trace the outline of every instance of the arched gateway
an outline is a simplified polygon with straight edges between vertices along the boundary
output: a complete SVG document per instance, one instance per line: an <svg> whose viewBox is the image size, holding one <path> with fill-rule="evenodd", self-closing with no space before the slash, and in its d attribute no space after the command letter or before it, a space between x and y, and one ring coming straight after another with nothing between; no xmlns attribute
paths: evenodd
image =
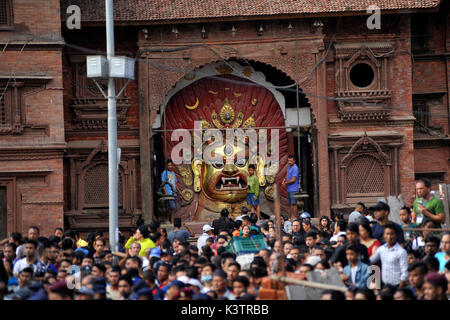
<svg viewBox="0 0 450 320"><path fill-rule="evenodd" d="M251 162L256 164L260 190L261 211L269 215L273 213L273 183L280 185L286 174L288 153L295 151L294 139L288 139L288 114L285 104L285 97L268 82L262 72L256 72L250 65L243 66L235 61L210 64L187 75L169 92L161 109L161 146L165 159L170 158L175 159L177 177L178 205L175 216L187 220L208 221L219 216L220 209L227 208L236 215L246 205L248 167ZM250 135L250 139L258 137L258 152L252 155L252 143L242 144L225 140L230 132L236 133L239 129ZM206 138L208 128L223 133L223 141L212 145L213 139ZM207 147L212 149L216 159L223 159L223 161L205 161ZM188 148L180 152L180 146L184 140L180 136L180 129L185 129ZM280 191L282 208L287 208L286 191L282 187ZM194 139L202 139L202 145L194 145ZM204 130L193 132L196 124ZM267 140L267 150L264 147ZM204 158L198 158L200 153Z"/></svg>

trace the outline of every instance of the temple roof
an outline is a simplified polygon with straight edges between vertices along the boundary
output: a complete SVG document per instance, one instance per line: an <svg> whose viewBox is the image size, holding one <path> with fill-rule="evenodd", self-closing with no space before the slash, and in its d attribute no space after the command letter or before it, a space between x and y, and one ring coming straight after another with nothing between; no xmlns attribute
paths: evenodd
<svg viewBox="0 0 450 320"><path fill-rule="evenodd" d="M114 0L114 11L115 21L132 23L146 22L159 23L176 21L181 22L226 19L244 19L252 17L281 17L322 16L356 14L367 14L366 11L369 6L375 4L384 12L406 12L415 9L430 9L437 8L442 0L316 0L192 0ZM103 22L105 15L105 0L61 0L61 11L63 17L67 17L66 8L71 5L79 5L83 22Z"/></svg>

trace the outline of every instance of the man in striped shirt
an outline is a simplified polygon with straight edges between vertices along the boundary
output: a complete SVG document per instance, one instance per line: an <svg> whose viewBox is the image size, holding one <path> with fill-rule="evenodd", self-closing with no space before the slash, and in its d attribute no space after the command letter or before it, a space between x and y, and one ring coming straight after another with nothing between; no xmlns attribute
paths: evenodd
<svg viewBox="0 0 450 320"><path fill-rule="evenodd" d="M397 241L397 235L395 226L392 224L387 224L384 229L384 234L385 244L378 248L374 255L370 258L370 262L373 264L381 261L381 268L382 281L385 285L389 284L395 286L403 287L406 285L408 278L408 259L406 250L399 245Z"/></svg>

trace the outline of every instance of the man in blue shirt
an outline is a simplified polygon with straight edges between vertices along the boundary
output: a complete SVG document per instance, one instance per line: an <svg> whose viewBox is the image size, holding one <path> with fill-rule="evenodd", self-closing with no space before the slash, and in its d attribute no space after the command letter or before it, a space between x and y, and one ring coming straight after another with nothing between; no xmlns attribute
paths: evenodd
<svg viewBox="0 0 450 320"><path fill-rule="evenodd" d="M172 160L168 158L167 163L167 170L163 171L161 178L163 184L165 181L166 183L163 190L164 194L168 195L172 195L176 199L172 200L168 200L168 208L171 219L172 225L173 223L173 219L174 211L177 207L177 191L176 186L177 180L175 172L174 173L175 166Z"/></svg>
<svg viewBox="0 0 450 320"><path fill-rule="evenodd" d="M283 179L282 186L287 186L288 199L288 203L290 206L290 217L295 219L297 215L297 198L294 197L294 194L299 191L299 168L295 163L295 159L293 155L288 155L288 163L287 174L285 179Z"/></svg>

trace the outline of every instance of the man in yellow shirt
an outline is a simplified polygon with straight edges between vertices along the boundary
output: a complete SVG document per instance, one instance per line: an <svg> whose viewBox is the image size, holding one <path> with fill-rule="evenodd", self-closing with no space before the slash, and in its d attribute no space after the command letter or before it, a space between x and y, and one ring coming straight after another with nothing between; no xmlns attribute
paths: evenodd
<svg viewBox="0 0 450 320"><path fill-rule="evenodd" d="M141 225L136 231L134 235L128 239L127 244L126 242L125 247L126 249L130 249L131 244L136 241L141 245L141 249L139 253L139 256L144 257L147 249L151 249L156 247L155 243L149 238L149 230L143 225Z"/></svg>

